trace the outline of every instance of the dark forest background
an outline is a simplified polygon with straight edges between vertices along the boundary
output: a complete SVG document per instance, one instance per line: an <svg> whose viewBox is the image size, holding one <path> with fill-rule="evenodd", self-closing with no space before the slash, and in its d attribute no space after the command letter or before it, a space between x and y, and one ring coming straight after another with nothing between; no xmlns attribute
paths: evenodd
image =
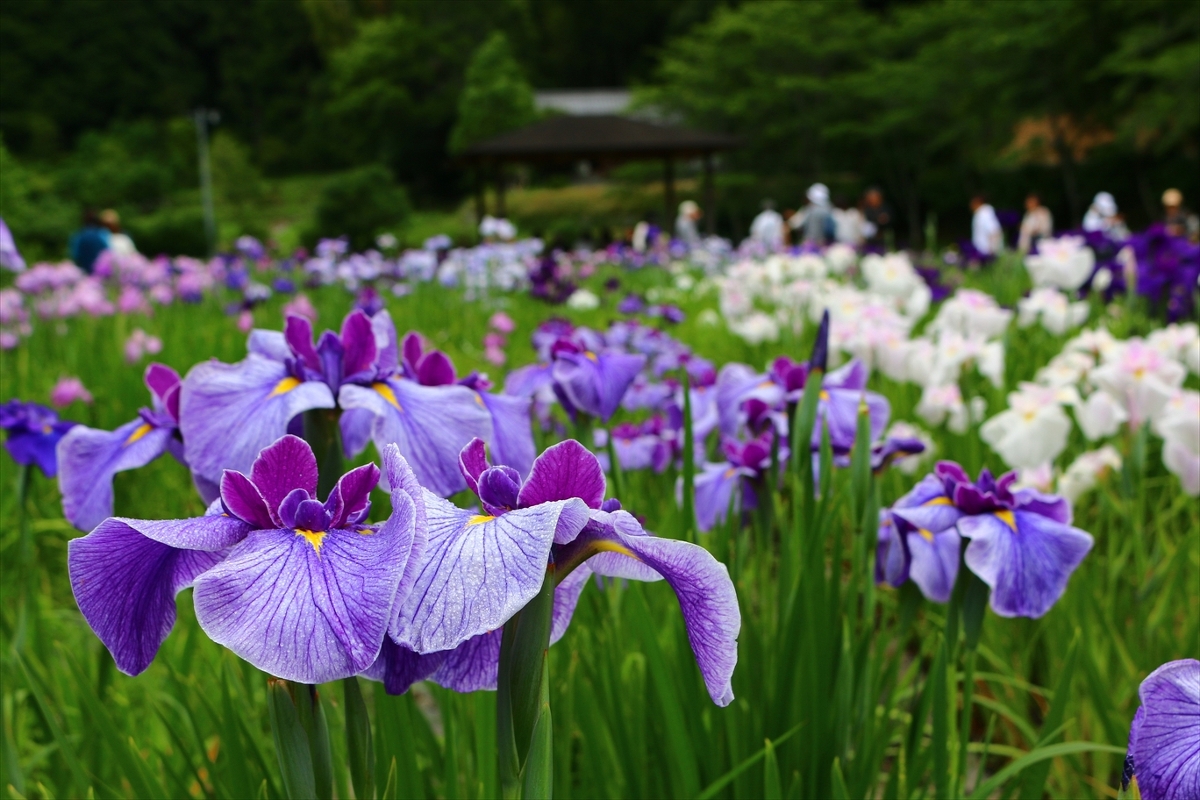
<svg viewBox="0 0 1200 800"><path fill-rule="evenodd" d="M182 251L196 248L197 172L192 111L201 107L218 110L211 156L222 220L255 233L255 209L274 204L315 206L327 180L346 175L380 175L404 191L418 210L452 212L469 193L470 178L455 162L448 142L464 114L496 117L471 129L496 130L529 117L514 110L531 88L634 87L641 102L693 125L738 134L746 144L721 162L718 228L740 238L763 196L797 206L808 183L820 179L851 201L869 184L881 184L899 216L898 239L919 246L931 217L948 233L966 226L968 194L987 190L998 207L1017 207L1027 190L1040 190L1062 225L1078 221L1096 190L1112 191L1134 228L1157 217L1161 190L1176 185L1193 206L1200 198L1200 3L1169 0L1064 0L984 2L721 2L717 0L507 0L440 2L388 0L6 0L0 7L0 210L21 243L53 255L84 206L117 207L144 241ZM493 46L473 77L477 102L462 104L469 66L490 41ZM531 175L549 185L562 176Z"/></svg>

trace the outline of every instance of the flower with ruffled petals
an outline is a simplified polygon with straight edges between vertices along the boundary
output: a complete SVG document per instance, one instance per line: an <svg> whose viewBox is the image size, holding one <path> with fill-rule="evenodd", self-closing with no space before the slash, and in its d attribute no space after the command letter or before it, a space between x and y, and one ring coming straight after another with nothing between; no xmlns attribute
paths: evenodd
<svg viewBox="0 0 1200 800"><path fill-rule="evenodd" d="M430 539L414 590L400 610L400 626L367 676L383 681L388 692L404 692L412 682L428 677L458 691L496 688L502 625L540 591L543 580L556 580L551 643L563 636L588 577L594 574L645 581L666 579L678 596L692 647L712 700L723 707L733 700L730 680L736 660L740 614L735 591L725 568L703 549L690 543L651 536L615 500L604 501L605 480L597 458L576 441L570 439L546 450L535 462L528 479L522 483L512 468L488 465L482 441L473 442L460 457L464 475L487 513L475 516L427 495Z"/></svg>
<svg viewBox="0 0 1200 800"><path fill-rule="evenodd" d="M286 432L294 417L314 409L342 408L341 422L344 446L353 453L373 439L378 449L395 442L423 484L445 496L464 488L456 467L457 453L473 436L493 437L491 418L476 394L459 386L428 386L406 378L400 371L400 355L392 322L386 310L370 317L358 309L346 317L340 333L325 331L314 345L311 325L305 317L287 317L285 332L252 331L248 358L234 365L207 362L192 368L184 382L181 407L181 427L189 465L205 479L217 483L224 469L247 469L259 450ZM229 436L229 420L238 420L238 436Z"/></svg>
<svg viewBox="0 0 1200 800"><path fill-rule="evenodd" d="M1144 800L1192 800L1200 796L1200 662L1195 659L1183 659L1164 664L1148 676L1139 687L1140 706L1131 725L1128 750L1121 787L1126 790L1132 782Z"/></svg>
<svg viewBox="0 0 1200 800"><path fill-rule="evenodd" d="M68 566L75 597L84 617L126 675L145 671L175 623L175 594L191 585L199 625L213 639L263 671L286 680L315 684L359 674L375 661L399 599L408 591L406 564L424 542L423 499L407 464L394 446L385 450L393 513L379 526L366 525L370 494L381 474L373 463L344 474L323 504L315 496L318 478L316 459L305 441L287 435L262 451L247 474L226 470L221 481L221 503L203 518L161 521L109 518L86 536L69 542Z"/></svg>

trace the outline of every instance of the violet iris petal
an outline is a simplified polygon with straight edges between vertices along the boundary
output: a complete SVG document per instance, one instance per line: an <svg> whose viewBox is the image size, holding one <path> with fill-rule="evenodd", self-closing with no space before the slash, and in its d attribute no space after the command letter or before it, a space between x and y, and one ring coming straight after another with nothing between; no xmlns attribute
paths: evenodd
<svg viewBox="0 0 1200 800"><path fill-rule="evenodd" d="M879 525L878 529L875 568L875 579L877 584L885 583L897 589L908 580L911 566L911 553L908 546L908 537L898 531L894 518L889 509L884 509L879 512Z"/></svg>
<svg viewBox="0 0 1200 800"><path fill-rule="evenodd" d="M159 522L118 518L107 519L86 536L68 542L68 569L75 598L83 616L111 653L120 671L133 676L146 670L176 620L175 595L223 558L223 551L243 539L253 527L240 519L221 516L209 516L187 520Z"/></svg>
<svg viewBox="0 0 1200 800"><path fill-rule="evenodd" d="M911 556L909 576L927 598L935 602L949 603L958 574L961 551L961 536L954 527L935 533L925 530L907 534L906 540Z"/></svg>
<svg viewBox="0 0 1200 800"><path fill-rule="evenodd" d="M570 403L563 404L606 422L617 410L626 390L647 362L645 356L620 353L598 353L587 351L579 353L562 351L556 355L552 370L556 391L560 391Z"/></svg>
<svg viewBox="0 0 1200 800"><path fill-rule="evenodd" d="M734 699L730 680L737 660L737 639L740 629L740 613L736 593L725 566L716 560L707 550L691 543L648 535L633 516L621 510L611 514L596 511L584 534L566 548L601 546L607 550L585 562L593 573L646 581L648 571L666 580L677 595L692 649L713 702L725 707Z"/></svg>
<svg viewBox="0 0 1200 800"><path fill-rule="evenodd" d="M397 644L388 637L385 637L377 660L360 676L383 683L386 692L393 695L404 694L414 683L430 678L440 667L445 660L449 650L427 654L419 654L408 648Z"/></svg>
<svg viewBox="0 0 1200 800"><path fill-rule="evenodd" d="M307 410L335 407L333 392L321 381L301 381L291 375L285 364L252 353L244 361L231 365L215 362L206 362L193 367L184 380L181 403L181 430L185 443L185 456L190 467L208 481L218 482L224 469L248 471L257 454L285 433L290 420Z"/></svg>
<svg viewBox="0 0 1200 800"><path fill-rule="evenodd" d="M729 513L735 490L741 486L743 479L755 475L752 470L742 467L738 467L728 462L706 463L694 479L696 517L699 530L706 532L724 521ZM740 508L736 500L732 508L735 512Z"/></svg>
<svg viewBox="0 0 1200 800"><path fill-rule="evenodd" d="M379 450L391 443L397 444L423 486L440 495L447 496L466 487L457 465L458 452L473 438L491 439L493 432L491 417L478 394L465 387L452 385L429 387L401 378L391 378L368 386L344 385L339 394L339 405L344 409L363 408L375 414L371 437Z"/></svg>
<svg viewBox="0 0 1200 800"><path fill-rule="evenodd" d="M142 467L162 455L174 433L174 427L156 427L140 417L111 432L89 428L81 425L73 427L60 441L57 448L58 476L65 517L79 530L90 531L113 513L113 476L118 472Z"/></svg>
<svg viewBox="0 0 1200 800"><path fill-rule="evenodd" d="M963 516L946 495L944 483L934 475L928 475L890 508L881 513L876 579L897 587L910 577L926 597L936 602L948 602L957 578L960 559L961 538L954 524Z"/></svg>
<svg viewBox="0 0 1200 800"><path fill-rule="evenodd" d="M528 477L521 489L518 502L521 507L528 507L551 501L579 498L589 508L598 509L603 501L606 485L604 474L596 457L576 440L569 439L547 448L535 461ZM565 541L555 539L560 544Z"/></svg>
<svg viewBox="0 0 1200 800"><path fill-rule="evenodd" d="M513 467L523 477L527 476L537 454L530 423L530 398L498 395L487 392L477 392L492 419L493 436L490 442L494 459L498 463Z"/></svg>
<svg viewBox="0 0 1200 800"><path fill-rule="evenodd" d="M990 605L996 613L1006 617L1022 616L1036 618L1045 614L1064 592L1069 577L1093 545L1093 536L1079 529L1018 506L1011 511L1003 509L962 518L958 523L958 531L971 541L965 552L965 562L970 569L992 588Z"/></svg>
<svg viewBox="0 0 1200 800"><path fill-rule="evenodd" d="M371 439L375 416L372 412L364 408L343 409L339 421L344 456L348 459L353 459L363 452Z"/></svg>
<svg viewBox="0 0 1200 800"><path fill-rule="evenodd" d="M828 425L830 443L835 452L848 452L853 446L856 437L860 402L866 402L870 418L871 441L875 441L881 436L890 416L890 404L883 396L873 392L865 391L866 379L866 367L856 359L825 377L818 407L818 423L814 426L812 443L814 448L819 448L823 426Z"/></svg>
<svg viewBox="0 0 1200 800"><path fill-rule="evenodd" d="M1130 732L1129 752L1141 797L1147 800L1189 800L1200 796L1200 660L1184 659L1163 664L1145 679L1138 690L1141 703Z"/></svg>
<svg viewBox="0 0 1200 800"><path fill-rule="evenodd" d="M588 507L579 499L550 502L512 511L497 517L475 515L454 506L429 492L425 494L428 540L424 561L411 592L400 606L400 626L392 635L398 643L423 654L452 649L477 635L498 629L537 594L545 577L551 545L556 538L574 538L588 520Z"/></svg>
<svg viewBox="0 0 1200 800"><path fill-rule="evenodd" d="M198 622L211 638L266 672L284 679L313 684L359 674L375 663L403 585L410 558L423 541L422 516L413 498L411 473L395 445L384 449L384 461L392 483L392 516L375 531L351 522L367 507L369 490L378 482L379 469L369 464L342 477L326 505L307 498L316 485L315 459L304 441L286 436L259 456L250 478L277 524L297 526L255 530L229 551L226 559L196 579L194 595ZM226 507L252 508L256 518L262 514L244 482L226 480L222 499Z"/></svg>
<svg viewBox="0 0 1200 800"><path fill-rule="evenodd" d="M473 637L446 654L442 663L430 679L446 688L462 693L484 690L496 690L502 630L494 630Z"/></svg>

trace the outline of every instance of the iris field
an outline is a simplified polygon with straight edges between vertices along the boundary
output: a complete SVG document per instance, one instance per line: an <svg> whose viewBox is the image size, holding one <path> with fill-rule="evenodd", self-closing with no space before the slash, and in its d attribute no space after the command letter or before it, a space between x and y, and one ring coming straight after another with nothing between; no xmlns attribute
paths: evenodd
<svg viewBox="0 0 1200 800"><path fill-rule="evenodd" d="M973 477L985 466L998 476L1009 467L980 435L981 423L1006 409L1006 396L1056 357L1080 326L1057 333L1011 323L1002 332L1004 367L999 385L964 371L963 396L983 398L988 412L956 431L926 422L932 447L916 471L871 467L868 436L838 454L827 435L812 459L786 460L781 449L808 440L780 438L758 480L755 508L731 498L705 533L690 518L699 501L676 491L701 481L703 469L685 468L689 444L656 469L611 469L606 492L660 537L696 542L727 567L741 611L732 702L723 708L711 702L674 593L665 582L590 580L564 637L549 649L545 700L554 714L549 763L554 797L1117 797L1141 682L1160 665L1200 654L1200 503L1163 464L1164 438L1125 424L1105 439L1121 455L1120 466L1097 472L1096 486L1074 498L1072 525L1095 538L1060 597L1041 618L1005 618L987 607L988 587L963 568L948 602L929 601L912 581L877 582L879 515L943 460L956 461ZM68 573L68 543L82 533L66 520L57 482L0 455L2 753L0 788L8 797L287 797L267 706L274 702L266 674L206 637L185 592L178 599L178 620L150 667L136 678L122 674L77 607ZM523 290L482 292L415 281L407 294L379 293L401 336L412 329L450 357L460 374L488 372L499 392L506 372L538 361L530 336L551 316L605 332L628 293L667 300L683 311L683 322L643 316L716 368L739 361L762 373L778 355L807 363L817 342L818 324L784 325L776 338L736 335L728 301L698 266L625 268L603 263L578 280L597 300L553 306ZM380 683L360 678L322 684L318 690L328 727L333 797L362 797L365 777L380 798L490 798L509 793L503 774L496 691L456 692L426 680L395 696ZM130 365L124 352L135 327L162 339L156 360L183 374L210 357L231 364L246 357L246 335L227 312L233 290L217 288L199 300L137 313L35 321L16 347L0 352L0 398L46 402L60 377L77 376L94 398L62 409L62 416L105 431L124 425L148 402L142 374L149 358ZM152 520L196 518L206 511L186 466L170 457L115 475L114 515ZM1135 295L1106 301L1095 292L1086 298L1089 328L1103 327L1117 339L1150 335L1166 326L1156 308ZM1019 259L1011 255L977 272L945 268L944 274L1012 308L1033 286ZM915 421L925 393L875 367L866 388L888 399L891 421ZM563 438L576 438L611 459L592 429L553 406L550 426L532 425L538 453ZM339 329L355 297L336 284L306 290L321 329ZM503 367L485 361L490 320L499 311L512 320ZM285 293L246 307L257 329L283 330ZM373 764L356 761L364 745L345 732L362 721L360 697L369 718ZM1074 429L1054 463L1066 464L1092 446ZM391 495L379 488L371 495L373 521L388 519ZM719 444L712 437L696 442L704 461L722 462ZM804 421L804 394L786 406L792 426ZM610 423L643 421L646 411L622 409ZM351 464L384 463L369 444ZM450 498L464 509L479 502L469 491ZM1184 392L1200 386L1193 371L1180 383ZM236 433L243 419L220 422Z"/></svg>

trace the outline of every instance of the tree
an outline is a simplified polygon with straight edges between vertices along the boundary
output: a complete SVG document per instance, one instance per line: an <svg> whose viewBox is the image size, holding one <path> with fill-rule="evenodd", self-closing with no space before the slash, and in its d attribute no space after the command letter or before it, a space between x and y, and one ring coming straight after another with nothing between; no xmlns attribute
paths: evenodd
<svg viewBox="0 0 1200 800"><path fill-rule="evenodd" d="M450 152L460 152L468 146L501 133L524 126L535 120L537 115L532 90L512 54L507 37L497 30L476 50L466 70L463 89L458 102L458 117L449 139Z"/></svg>

